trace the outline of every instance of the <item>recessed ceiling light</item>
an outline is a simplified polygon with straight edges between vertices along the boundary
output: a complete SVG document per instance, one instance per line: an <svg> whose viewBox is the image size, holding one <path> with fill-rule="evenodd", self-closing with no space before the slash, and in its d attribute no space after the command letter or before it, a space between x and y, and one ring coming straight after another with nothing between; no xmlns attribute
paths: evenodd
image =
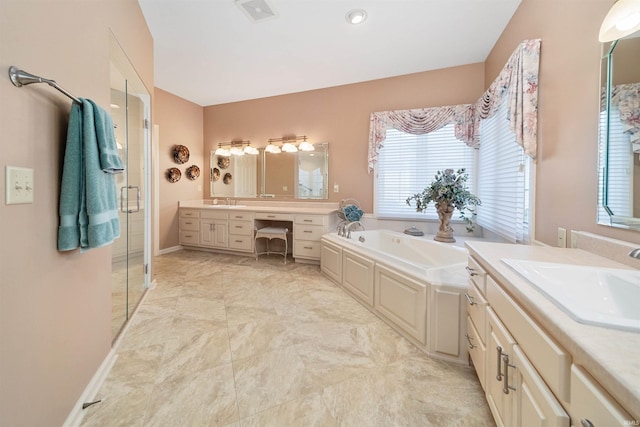
<svg viewBox="0 0 640 427"><path fill-rule="evenodd" d="M348 12L345 17L347 21L348 22L355 25L363 23L366 19L367 18L367 14L365 10L361 9L353 9Z"/></svg>

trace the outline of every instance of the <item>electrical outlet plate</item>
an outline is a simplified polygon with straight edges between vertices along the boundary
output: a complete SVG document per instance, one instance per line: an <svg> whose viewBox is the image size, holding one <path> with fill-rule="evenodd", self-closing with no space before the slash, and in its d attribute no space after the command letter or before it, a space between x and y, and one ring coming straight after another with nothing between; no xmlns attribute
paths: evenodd
<svg viewBox="0 0 640 427"><path fill-rule="evenodd" d="M566 248L567 246L567 232L565 228L560 227L558 228L557 241L557 246L561 248Z"/></svg>
<svg viewBox="0 0 640 427"><path fill-rule="evenodd" d="M10 166L5 166L5 201L7 205L16 204L28 204L33 203L34 183L33 175L34 177L33 169Z"/></svg>

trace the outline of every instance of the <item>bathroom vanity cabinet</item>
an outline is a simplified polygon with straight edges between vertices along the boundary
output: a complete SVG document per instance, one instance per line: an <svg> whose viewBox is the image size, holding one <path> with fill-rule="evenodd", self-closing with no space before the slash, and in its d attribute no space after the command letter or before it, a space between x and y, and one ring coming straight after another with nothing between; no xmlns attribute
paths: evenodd
<svg viewBox="0 0 640 427"><path fill-rule="evenodd" d="M222 205L209 205L199 202L181 202L179 210L179 241L182 246L219 250L240 254L255 253L255 231L262 227L275 224L289 229L293 237L290 247L294 258L297 262L320 263L320 239L323 234L329 232L334 220L336 207L319 204L316 209L312 203L301 206L289 205L281 206L272 204L232 206Z"/></svg>
<svg viewBox="0 0 640 427"><path fill-rule="evenodd" d="M606 387L591 377L589 370L600 373L608 369L625 368L614 363L605 367L608 345L614 344L615 336L634 333L604 329L576 323L501 261L502 257L573 263L581 262L592 265L610 266L613 262L582 251L564 252L558 248L529 247L481 242L467 242L470 254L467 270L469 274L466 296L467 338L470 360L475 368L497 426L567 426L599 427L638 425L638 414L630 414L607 390L621 392L620 385L607 378ZM632 390L627 390L620 393L632 403L640 396ZM625 372L610 372L611 376L624 378ZM596 356L591 348L603 347ZM638 342L635 336L631 335L626 337ZM612 358L620 357L611 353Z"/></svg>

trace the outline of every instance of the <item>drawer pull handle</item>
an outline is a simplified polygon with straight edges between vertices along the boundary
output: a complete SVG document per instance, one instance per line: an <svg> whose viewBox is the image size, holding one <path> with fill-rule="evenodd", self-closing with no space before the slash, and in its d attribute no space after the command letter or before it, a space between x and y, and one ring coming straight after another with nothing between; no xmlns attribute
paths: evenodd
<svg viewBox="0 0 640 427"><path fill-rule="evenodd" d="M235 240L235 243L243 243L243 241L241 240Z"/></svg>
<svg viewBox="0 0 640 427"><path fill-rule="evenodd" d="M504 382L503 393L508 395L509 394L509 390L511 390L515 391L517 389L514 387L509 385L508 369L511 367L511 368L515 368L515 365L510 364L509 361L509 355L505 354L503 354L502 359L503 357L504 367Z"/></svg>
<svg viewBox="0 0 640 427"><path fill-rule="evenodd" d="M235 228L244 228L244 226L236 225Z"/></svg>
<svg viewBox="0 0 640 427"><path fill-rule="evenodd" d="M497 352L497 373L496 378L498 382L502 381L502 373L501 366L502 350L503 350L501 346L497 346L496 348Z"/></svg>
<svg viewBox="0 0 640 427"><path fill-rule="evenodd" d="M472 349L476 348L477 346L472 343L472 338L466 333L465 335L467 339L469 344L469 348Z"/></svg>
<svg viewBox="0 0 640 427"><path fill-rule="evenodd" d="M474 269L468 266L465 267L470 276L476 276L479 274L477 273L476 273Z"/></svg>
<svg viewBox="0 0 640 427"><path fill-rule="evenodd" d="M465 296L467 300L469 305L474 306L472 305L477 305L477 303L473 301L473 297L472 297L467 293L469 292L465 292Z"/></svg>
<svg viewBox="0 0 640 427"><path fill-rule="evenodd" d="M277 216L273 215L267 215L267 218L274 218Z"/></svg>
<svg viewBox="0 0 640 427"><path fill-rule="evenodd" d="M310 250L314 248L306 246L305 245L304 249Z"/></svg>
<svg viewBox="0 0 640 427"><path fill-rule="evenodd" d="M313 220L309 219L304 219L303 222L313 222Z"/></svg>
<svg viewBox="0 0 640 427"><path fill-rule="evenodd" d="M192 238L192 235L185 235L186 238Z"/></svg>
<svg viewBox="0 0 640 427"><path fill-rule="evenodd" d="M589 420L585 418L585 419L580 420L582 427L594 427L594 424Z"/></svg>
<svg viewBox="0 0 640 427"><path fill-rule="evenodd" d="M185 222L185 224L190 225L193 223L191 222Z"/></svg>
<svg viewBox="0 0 640 427"><path fill-rule="evenodd" d="M307 233L311 233L314 231L309 230L305 230L302 232Z"/></svg>

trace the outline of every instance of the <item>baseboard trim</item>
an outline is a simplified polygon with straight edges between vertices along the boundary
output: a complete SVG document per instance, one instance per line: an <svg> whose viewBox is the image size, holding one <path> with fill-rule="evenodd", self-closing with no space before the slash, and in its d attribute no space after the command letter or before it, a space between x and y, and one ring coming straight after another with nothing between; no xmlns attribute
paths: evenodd
<svg viewBox="0 0 640 427"><path fill-rule="evenodd" d="M76 427L80 425L84 416L84 412L82 407L84 403L93 401L116 361L118 356L115 351L111 349L96 372L76 403L64 423L62 427Z"/></svg>
<svg viewBox="0 0 640 427"><path fill-rule="evenodd" d="M163 255L182 250L184 248L180 245L178 245L176 246L167 248L159 250L158 253L159 255Z"/></svg>

